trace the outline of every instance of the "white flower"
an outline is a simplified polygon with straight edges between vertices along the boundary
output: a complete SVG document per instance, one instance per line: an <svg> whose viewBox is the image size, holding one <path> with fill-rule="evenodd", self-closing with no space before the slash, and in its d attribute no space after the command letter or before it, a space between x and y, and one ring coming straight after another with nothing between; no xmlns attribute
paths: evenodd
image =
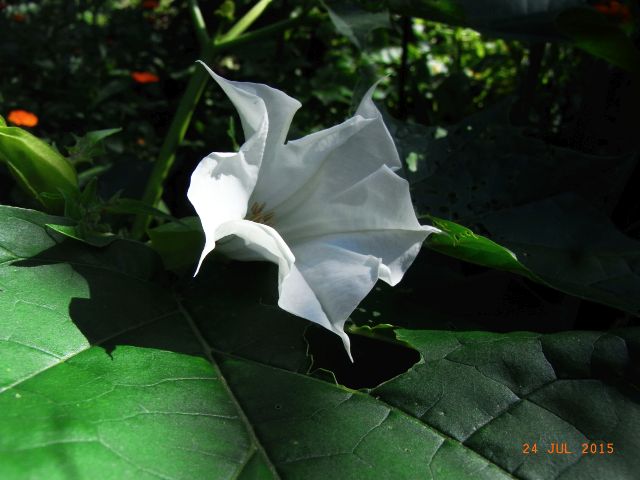
<svg viewBox="0 0 640 480"><path fill-rule="evenodd" d="M192 174L188 197L200 218L207 241L198 266L221 238L232 236L217 247L230 257L241 260L269 260L279 265L279 306L289 312L317 323L339 335L349 353L349 339L343 328L346 320L379 279L391 285L397 284L416 256L425 238L437 228L419 225L412 206L407 182L395 173L401 166L395 146L372 99L373 88L365 95L354 117L334 127L285 143L291 120L301 104L281 91L261 84L228 81L204 66L227 94L239 113L246 140L237 153L211 153L200 162Z"/></svg>

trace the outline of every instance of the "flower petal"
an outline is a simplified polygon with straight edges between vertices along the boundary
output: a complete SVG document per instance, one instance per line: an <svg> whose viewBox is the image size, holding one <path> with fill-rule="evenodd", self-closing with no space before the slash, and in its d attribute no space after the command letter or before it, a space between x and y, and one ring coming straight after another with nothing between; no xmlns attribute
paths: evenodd
<svg viewBox="0 0 640 480"><path fill-rule="evenodd" d="M318 241L311 241L295 247L294 252L297 259L289 275L284 278L280 286L279 306L289 312L319 324L340 336L351 359L349 338L344 331L344 323L363 298L368 294L377 281L380 262L378 258L346 249L340 246Z"/></svg>
<svg viewBox="0 0 640 480"><path fill-rule="evenodd" d="M266 159L261 169L261 174L253 196L259 201L265 203L280 216L296 209L307 200L311 191L316 191L319 198L347 188L385 165L393 171L401 169L401 164L396 148L379 112L372 101L373 86L363 98L355 116L339 125L287 143L280 151L277 157L277 166L269 167L272 159ZM264 194L263 184L276 184L277 188L270 189L269 194ZM270 167L274 169L275 174L267 175Z"/></svg>
<svg viewBox="0 0 640 480"><path fill-rule="evenodd" d="M217 229L218 238L234 236L226 242L220 242L218 249L226 255L237 260L246 261L264 260L272 262L279 266L279 276L280 282L289 273L295 261L295 256L276 230L269 226L247 220L236 220L225 223Z"/></svg>
<svg viewBox="0 0 640 480"><path fill-rule="evenodd" d="M433 227L421 226L417 220L411 201L408 182L400 177L385 165L359 181L334 192L334 186L328 179L310 188L305 199L296 208L278 216L278 230L290 245L294 245L307 239L329 235L364 232L392 231L419 232L423 240L430 232L439 231Z"/></svg>
<svg viewBox="0 0 640 480"><path fill-rule="evenodd" d="M246 140L238 153L212 153L200 162L192 176L188 197L200 218L206 238L206 243L196 273L199 269L204 257L214 249L216 240L222 237L217 230L220 225L231 220L240 220L246 215L252 193L255 187L265 152L274 149L278 142L283 143L294 112L300 107L300 103L281 92L264 85L229 81L216 74L203 63L204 66L215 80L223 89L238 110L245 134Z"/></svg>
<svg viewBox="0 0 640 480"><path fill-rule="evenodd" d="M256 202L265 204L269 210L277 210L290 206L289 201L297 191L299 195L304 188L320 171L322 165L331 154L365 126L368 121L359 116L350 119L339 125L329 128L290 142L278 149L276 157L265 157L253 197Z"/></svg>
<svg viewBox="0 0 640 480"><path fill-rule="evenodd" d="M281 91L263 84L244 82L229 81L218 75L205 64L200 62L224 91L237 109L242 123L245 139L249 139L254 133L260 129L263 122L267 122L267 136L264 153L265 158L272 158L275 154L275 150L284 143L294 114L301 106L300 102Z"/></svg>
<svg viewBox="0 0 640 480"><path fill-rule="evenodd" d="M217 232L220 226L232 220L240 220L246 215L249 199L258 175L258 166L250 164L246 159L243 151L235 153L213 153L206 157L198 164L191 177L191 181L187 194L188 198L193 205L200 219L206 239L205 247L196 271L196 275L205 256L215 248L215 242L222 236Z"/></svg>

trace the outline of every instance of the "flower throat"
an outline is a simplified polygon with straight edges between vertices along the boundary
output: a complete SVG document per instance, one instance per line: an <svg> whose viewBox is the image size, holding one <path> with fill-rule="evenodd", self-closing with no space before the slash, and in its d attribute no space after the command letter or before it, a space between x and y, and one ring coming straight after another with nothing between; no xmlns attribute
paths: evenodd
<svg viewBox="0 0 640 480"><path fill-rule="evenodd" d="M249 213L246 218L247 220L271 226L271 222L274 216L274 212L265 212L265 203L254 202L250 209Z"/></svg>

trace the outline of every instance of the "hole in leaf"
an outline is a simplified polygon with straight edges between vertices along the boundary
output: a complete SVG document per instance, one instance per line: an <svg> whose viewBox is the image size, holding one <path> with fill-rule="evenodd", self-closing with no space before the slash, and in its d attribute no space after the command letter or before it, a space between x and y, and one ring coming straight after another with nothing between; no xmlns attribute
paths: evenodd
<svg viewBox="0 0 640 480"><path fill-rule="evenodd" d="M372 388L407 371L421 359L417 351L403 345L354 334L350 334L352 355L355 363L351 363L340 340L335 334L315 326L310 326L305 335L309 343L309 352L313 357L312 372L318 370L327 370L333 373L338 383L353 389Z"/></svg>

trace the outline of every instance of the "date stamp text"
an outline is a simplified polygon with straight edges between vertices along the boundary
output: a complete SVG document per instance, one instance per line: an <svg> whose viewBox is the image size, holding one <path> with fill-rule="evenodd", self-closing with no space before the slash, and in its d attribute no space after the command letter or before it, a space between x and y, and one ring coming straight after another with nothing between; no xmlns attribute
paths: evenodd
<svg viewBox="0 0 640 480"><path fill-rule="evenodd" d="M552 442L547 445L539 444L536 442L522 443L522 454L527 455L535 455L539 454L554 455L571 455L575 454L586 455L610 455L615 453L614 443L596 442L589 442L581 443L579 447L575 445L571 445L567 442Z"/></svg>

